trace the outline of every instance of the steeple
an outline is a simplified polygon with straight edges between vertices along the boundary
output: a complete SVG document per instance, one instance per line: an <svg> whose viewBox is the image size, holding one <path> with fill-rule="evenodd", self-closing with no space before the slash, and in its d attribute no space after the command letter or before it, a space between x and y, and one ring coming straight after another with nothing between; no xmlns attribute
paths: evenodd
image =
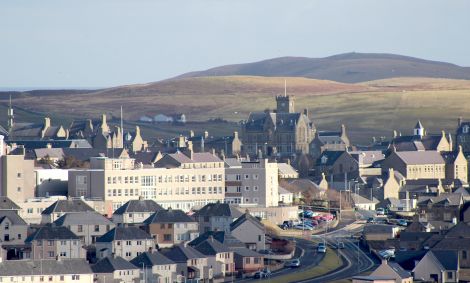
<svg viewBox="0 0 470 283"><path fill-rule="evenodd" d="M414 128L414 135L416 136L423 137L425 134L425 130L423 126L420 121L419 119L417 122L417 123Z"/></svg>
<svg viewBox="0 0 470 283"><path fill-rule="evenodd" d="M7 114L8 114L8 120L7 129L10 134L13 128L14 122L14 117L12 105L11 96L10 94L9 99L9 106Z"/></svg>

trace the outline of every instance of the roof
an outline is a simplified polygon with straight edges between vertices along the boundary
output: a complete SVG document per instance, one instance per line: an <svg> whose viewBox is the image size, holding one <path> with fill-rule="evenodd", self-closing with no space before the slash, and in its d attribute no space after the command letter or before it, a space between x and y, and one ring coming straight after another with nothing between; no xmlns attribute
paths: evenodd
<svg viewBox="0 0 470 283"><path fill-rule="evenodd" d="M175 210L170 208L166 210L164 209L157 211L147 218L143 223L147 224L158 223L181 223L196 222L194 219L187 215L184 211L180 210Z"/></svg>
<svg viewBox="0 0 470 283"><path fill-rule="evenodd" d="M421 120L418 120L416 125L415 125L414 129L424 129L424 128L421 122L419 121Z"/></svg>
<svg viewBox="0 0 470 283"><path fill-rule="evenodd" d="M324 151L321 155L316 161L317 165L322 166L332 166L336 161L345 151L334 151L326 150L328 151Z"/></svg>
<svg viewBox="0 0 470 283"><path fill-rule="evenodd" d="M28 237L25 241L27 243L36 240L79 240L80 238L67 228L63 226L59 226L47 225L40 228L35 232Z"/></svg>
<svg viewBox="0 0 470 283"><path fill-rule="evenodd" d="M293 193L281 186L279 186L278 189L278 193L281 194L293 194Z"/></svg>
<svg viewBox="0 0 470 283"><path fill-rule="evenodd" d="M16 211L12 210L0 210L0 223L2 223L5 219L9 219L13 225L28 225L17 213Z"/></svg>
<svg viewBox="0 0 470 283"><path fill-rule="evenodd" d="M85 212L71 213L67 213L58 218L54 223L59 226L64 226L80 224L83 225L113 225L113 223L108 219L100 214L96 212L87 211Z"/></svg>
<svg viewBox="0 0 470 283"><path fill-rule="evenodd" d="M411 277L411 274L402 268L399 264L395 262L390 262L390 261L387 263L389 267L399 275L401 279L403 279Z"/></svg>
<svg viewBox="0 0 470 283"><path fill-rule="evenodd" d="M39 275L72 274L91 274L93 273L87 261L83 259L69 259L53 260L44 259L40 260L11 260L0 262L0 274L3 276L19 276L26 275L24 276Z"/></svg>
<svg viewBox="0 0 470 283"><path fill-rule="evenodd" d="M266 229L265 228L263 224L257 219L254 217L248 212L245 213L233 222L230 225L230 230L232 231L236 229L241 225L247 221L252 223L257 227L262 230Z"/></svg>
<svg viewBox="0 0 470 283"><path fill-rule="evenodd" d="M390 281L395 282L396 278L394 276L386 275L382 276L376 275L378 276L369 275L365 275L367 276L353 276L352 278L353 280L368 281L374 282L375 281Z"/></svg>
<svg viewBox="0 0 470 283"><path fill-rule="evenodd" d="M352 197L355 204L367 204L373 203L375 204L380 202L375 198L373 198L373 200L368 199L358 194L354 194L356 193L352 194Z"/></svg>
<svg viewBox="0 0 470 283"><path fill-rule="evenodd" d="M201 243L205 241L211 237L218 241L218 242L222 243L226 246L231 247L245 247L245 244L233 236L229 233L225 233L225 231L209 231L200 235L195 239L189 243L189 245L194 246L196 246Z"/></svg>
<svg viewBox="0 0 470 283"><path fill-rule="evenodd" d="M278 163L278 170L280 174L284 174L293 175L297 174L298 176L298 172L289 164L285 163Z"/></svg>
<svg viewBox="0 0 470 283"><path fill-rule="evenodd" d="M408 250L406 251L396 251L395 254L395 262L400 265L400 266L406 270L410 270L414 269L415 265L415 261L419 261L423 258L427 251L425 250Z"/></svg>
<svg viewBox="0 0 470 283"><path fill-rule="evenodd" d="M152 239L152 237L146 232L134 226L131 226L127 227L116 227L109 231L105 234L95 240L98 242L111 242L117 240L141 240Z"/></svg>
<svg viewBox="0 0 470 283"><path fill-rule="evenodd" d="M363 232L364 234L368 234L387 233L392 233L395 227L397 226L382 224L369 224L365 226Z"/></svg>
<svg viewBox="0 0 470 283"><path fill-rule="evenodd" d="M92 208L82 200L80 199L68 199L66 200L58 200L48 207L40 214L45 215L56 213L78 212L80 212L91 211L92 212L96 211Z"/></svg>
<svg viewBox="0 0 470 283"><path fill-rule="evenodd" d="M445 193L437 196L420 196L418 199L417 204L418 206L427 205L432 202L432 205L442 205L459 206L464 203L463 202L463 198L462 194L449 193Z"/></svg>
<svg viewBox="0 0 470 283"><path fill-rule="evenodd" d="M194 248L188 245L181 244L181 245L174 246L170 248L164 249L161 250L162 254L171 260L177 263L184 262L185 262L189 259L193 259L206 258L206 256L198 251Z"/></svg>
<svg viewBox="0 0 470 283"><path fill-rule="evenodd" d="M418 164L416 165L425 164L445 164L445 162L440 152L434 151L400 151L394 153L405 163L409 165L412 164Z"/></svg>
<svg viewBox="0 0 470 283"><path fill-rule="evenodd" d="M193 153L193 157L192 159L190 158L186 155L180 152L176 152L178 153L167 154L168 156L172 158L176 161L181 164L186 163L191 163L218 162L222 162L222 160L216 156L211 153L207 152Z"/></svg>
<svg viewBox="0 0 470 283"><path fill-rule="evenodd" d="M216 203L209 203L196 212L193 216L194 217L204 217L223 216L227 217L236 218L240 217L243 213L238 210L237 208L226 203L222 203L218 202Z"/></svg>
<svg viewBox="0 0 470 283"><path fill-rule="evenodd" d="M195 249L205 255L216 255L217 253L221 253L230 252L229 248L213 238L214 237L209 237L209 238L195 246Z"/></svg>
<svg viewBox="0 0 470 283"><path fill-rule="evenodd" d="M225 158L224 160L226 167L232 168L235 167L242 167L242 161L240 159L236 158Z"/></svg>
<svg viewBox="0 0 470 283"><path fill-rule="evenodd" d="M440 142L443 137L442 133L441 135L436 135L414 136L398 136L393 139L392 144L395 148L396 151L413 151L436 150Z"/></svg>
<svg viewBox="0 0 470 283"><path fill-rule="evenodd" d="M21 208L14 202L9 198L5 196L0 196L0 210L20 210Z"/></svg>
<svg viewBox="0 0 470 283"><path fill-rule="evenodd" d="M142 262L146 267L148 267L156 265L160 265L175 264L174 262L166 257L161 253L157 251L153 251L155 252L146 252L142 253L130 261L134 265L139 267L142 266Z"/></svg>
<svg viewBox="0 0 470 283"><path fill-rule="evenodd" d="M14 136L13 139L7 141L8 145L14 143L18 145L23 145L27 149L34 149L35 151L41 149L47 154L47 152L52 152L49 154L53 154L51 149L55 150L69 148L82 148L91 149L92 147L88 141L83 139L53 140L14 140ZM50 144L51 148L47 148Z"/></svg>
<svg viewBox="0 0 470 283"><path fill-rule="evenodd" d="M241 255L239 256L246 257L262 257L262 255L252 250L248 249L244 247L232 247L229 249L235 253L233 254Z"/></svg>
<svg viewBox="0 0 470 283"><path fill-rule="evenodd" d="M436 250L435 250L434 250L427 252L430 253L435 257L445 270L459 270L458 255L456 251Z"/></svg>
<svg viewBox="0 0 470 283"><path fill-rule="evenodd" d="M384 154L380 151L350 151L349 153L353 159L354 158L359 164L364 165L371 165L376 162L384 159L385 158Z"/></svg>
<svg viewBox="0 0 470 283"><path fill-rule="evenodd" d="M94 273L111 273L117 270L125 270L138 269L138 267L137 267L123 258L118 256L114 257L113 256L109 256L99 260L99 261L91 266L92 269Z"/></svg>
<svg viewBox="0 0 470 283"><path fill-rule="evenodd" d="M164 209L158 204L152 200L130 200L124 204L117 209L113 214L117 215L121 215L125 213L138 213L153 212Z"/></svg>

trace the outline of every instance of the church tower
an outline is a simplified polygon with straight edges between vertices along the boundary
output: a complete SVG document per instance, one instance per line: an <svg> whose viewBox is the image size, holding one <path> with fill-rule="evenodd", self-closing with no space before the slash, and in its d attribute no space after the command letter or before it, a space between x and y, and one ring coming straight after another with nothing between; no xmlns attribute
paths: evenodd
<svg viewBox="0 0 470 283"><path fill-rule="evenodd" d="M294 105L294 96L278 96L276 97L277 107L277 113L293 113L295 112Z"/></svg>

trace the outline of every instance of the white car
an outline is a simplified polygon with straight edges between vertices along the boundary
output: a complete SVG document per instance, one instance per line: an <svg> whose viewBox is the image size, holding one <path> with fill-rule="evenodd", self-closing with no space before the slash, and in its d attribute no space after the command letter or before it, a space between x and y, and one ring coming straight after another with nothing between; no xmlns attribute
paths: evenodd
<svg viewBox="0 0 470 283"><path fill-rule="evenodd" d="M299 224L297 225L296 225L292 228L299 230L313 230L313 227L303 224Z"/></svg>
<svg viewBox="0 0 470 283"><path fill-rule="evenodd" d="M324 246L318 246L317 251L317 252L322 253L326 253L326 247Z"/></svg>

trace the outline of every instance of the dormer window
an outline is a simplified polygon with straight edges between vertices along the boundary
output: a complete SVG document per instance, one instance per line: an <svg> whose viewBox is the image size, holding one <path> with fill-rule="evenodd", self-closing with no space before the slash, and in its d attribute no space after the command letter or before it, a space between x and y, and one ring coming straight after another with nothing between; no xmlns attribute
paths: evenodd
<svg viewBox="0 0 470 283"><path fill-rule="evenodd" d="M326 164L328 160L327 156L322 156L321 161L322 164Z"/></svg>
<svg viewBox="0 0 470 283"><path fill-rule="evenodd" d="M463 128L463 133L468 134L469 132L470 126L469 125L465 125Z"/></svg>

